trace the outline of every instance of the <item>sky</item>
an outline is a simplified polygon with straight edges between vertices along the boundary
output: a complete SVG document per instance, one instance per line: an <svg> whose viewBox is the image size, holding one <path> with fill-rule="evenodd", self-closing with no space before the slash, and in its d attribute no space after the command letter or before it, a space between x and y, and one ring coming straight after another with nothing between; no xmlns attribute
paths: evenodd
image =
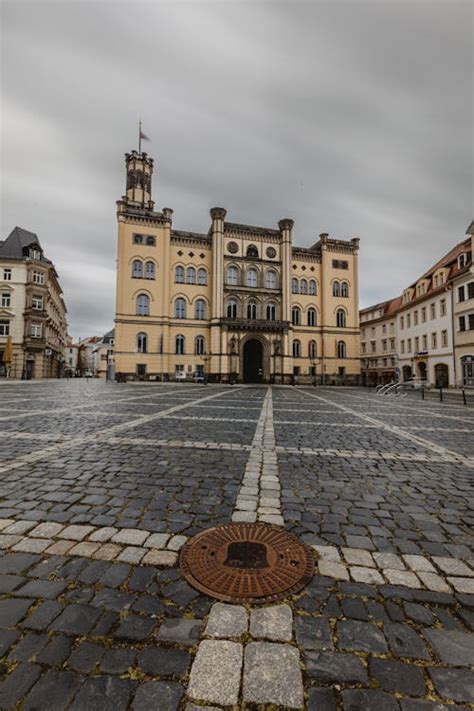
<svg viewBox="0 0 474 711"><path fill-rule="evenodd" d="M1 0L1 240L17 225L37 233L46 255L55 262L66 299L70 332L75 338L104 333L114 325L116 230L115 202L125 190L124 152L137 148L138 118L151 141L143 145L155 159L153 190L156 208L173 207L175 229L208 232L211 206L225 206L229 221L274 227L282 216L295 219L294 244L310 246L323 231L340 240L360 237L360 307L393 297L464 237L473 215L473 3L465 0L339 0L320 1L278 0L150 1Z"/></svg>

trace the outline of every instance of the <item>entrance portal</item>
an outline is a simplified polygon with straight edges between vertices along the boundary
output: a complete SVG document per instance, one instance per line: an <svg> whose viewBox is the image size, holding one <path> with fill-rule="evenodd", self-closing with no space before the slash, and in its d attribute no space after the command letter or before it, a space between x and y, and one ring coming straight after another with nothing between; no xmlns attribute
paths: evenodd
<svg viewBox="0 0 474 711"><path fill-rule="evenodd" d="M244 345L243 353L244 367L244 382L263 382L263 347L261 342L256 339L250 339Z"/></svg>

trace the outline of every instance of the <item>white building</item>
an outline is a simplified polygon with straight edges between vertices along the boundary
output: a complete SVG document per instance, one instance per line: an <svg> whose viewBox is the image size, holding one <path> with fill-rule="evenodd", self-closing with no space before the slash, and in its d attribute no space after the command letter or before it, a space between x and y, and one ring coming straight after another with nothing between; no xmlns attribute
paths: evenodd
<svg viewBox="0 0 474 711"><path fill-rule="evenodd" d="M113 329L108 332L94 345L92 350L94 359L93 370L95 376L109 380L114 380L114 352L115 330Z"/></svg>

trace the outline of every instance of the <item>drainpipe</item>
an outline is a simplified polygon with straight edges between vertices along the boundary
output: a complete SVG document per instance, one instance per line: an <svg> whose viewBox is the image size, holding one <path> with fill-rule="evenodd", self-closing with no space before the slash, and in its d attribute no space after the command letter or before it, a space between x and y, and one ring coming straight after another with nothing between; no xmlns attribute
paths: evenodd
<svg viewBox="0 0 474 711"><path fill-rule="evenodd" d="M452 336L452 342L453 362L454 388L457 384L456 363L455 340L455 330L454 307L454 290L452 284L447 287L451 292L451 314Z"/></svg>

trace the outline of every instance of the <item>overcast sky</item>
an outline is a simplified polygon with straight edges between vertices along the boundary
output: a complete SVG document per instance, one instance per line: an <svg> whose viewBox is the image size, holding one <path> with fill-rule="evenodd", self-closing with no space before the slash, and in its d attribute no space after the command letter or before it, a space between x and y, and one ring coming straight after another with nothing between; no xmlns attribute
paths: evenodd
<svg viewBox="0 0 474 711"><path fill-rule="evenodd" d="M463 237L473 214L472 2L418 0L241 2L227 1L159 2L2 0L2 74L1 235L4 239L16 224L37 233L47 256L56 263L68 306L70 331L75 337L104 333L113 325L114 309L116 233L115 202L124 192L124 152L137 147L138 116L152 142L144 145L156 160L153 191L157 209L173 207L175 228L208 232L210 206L225 206L231 221L274 227L282 216L295 218L295 244L310 245L322 231L338 238L361 237L361 307L394 296Z"/></svg>

